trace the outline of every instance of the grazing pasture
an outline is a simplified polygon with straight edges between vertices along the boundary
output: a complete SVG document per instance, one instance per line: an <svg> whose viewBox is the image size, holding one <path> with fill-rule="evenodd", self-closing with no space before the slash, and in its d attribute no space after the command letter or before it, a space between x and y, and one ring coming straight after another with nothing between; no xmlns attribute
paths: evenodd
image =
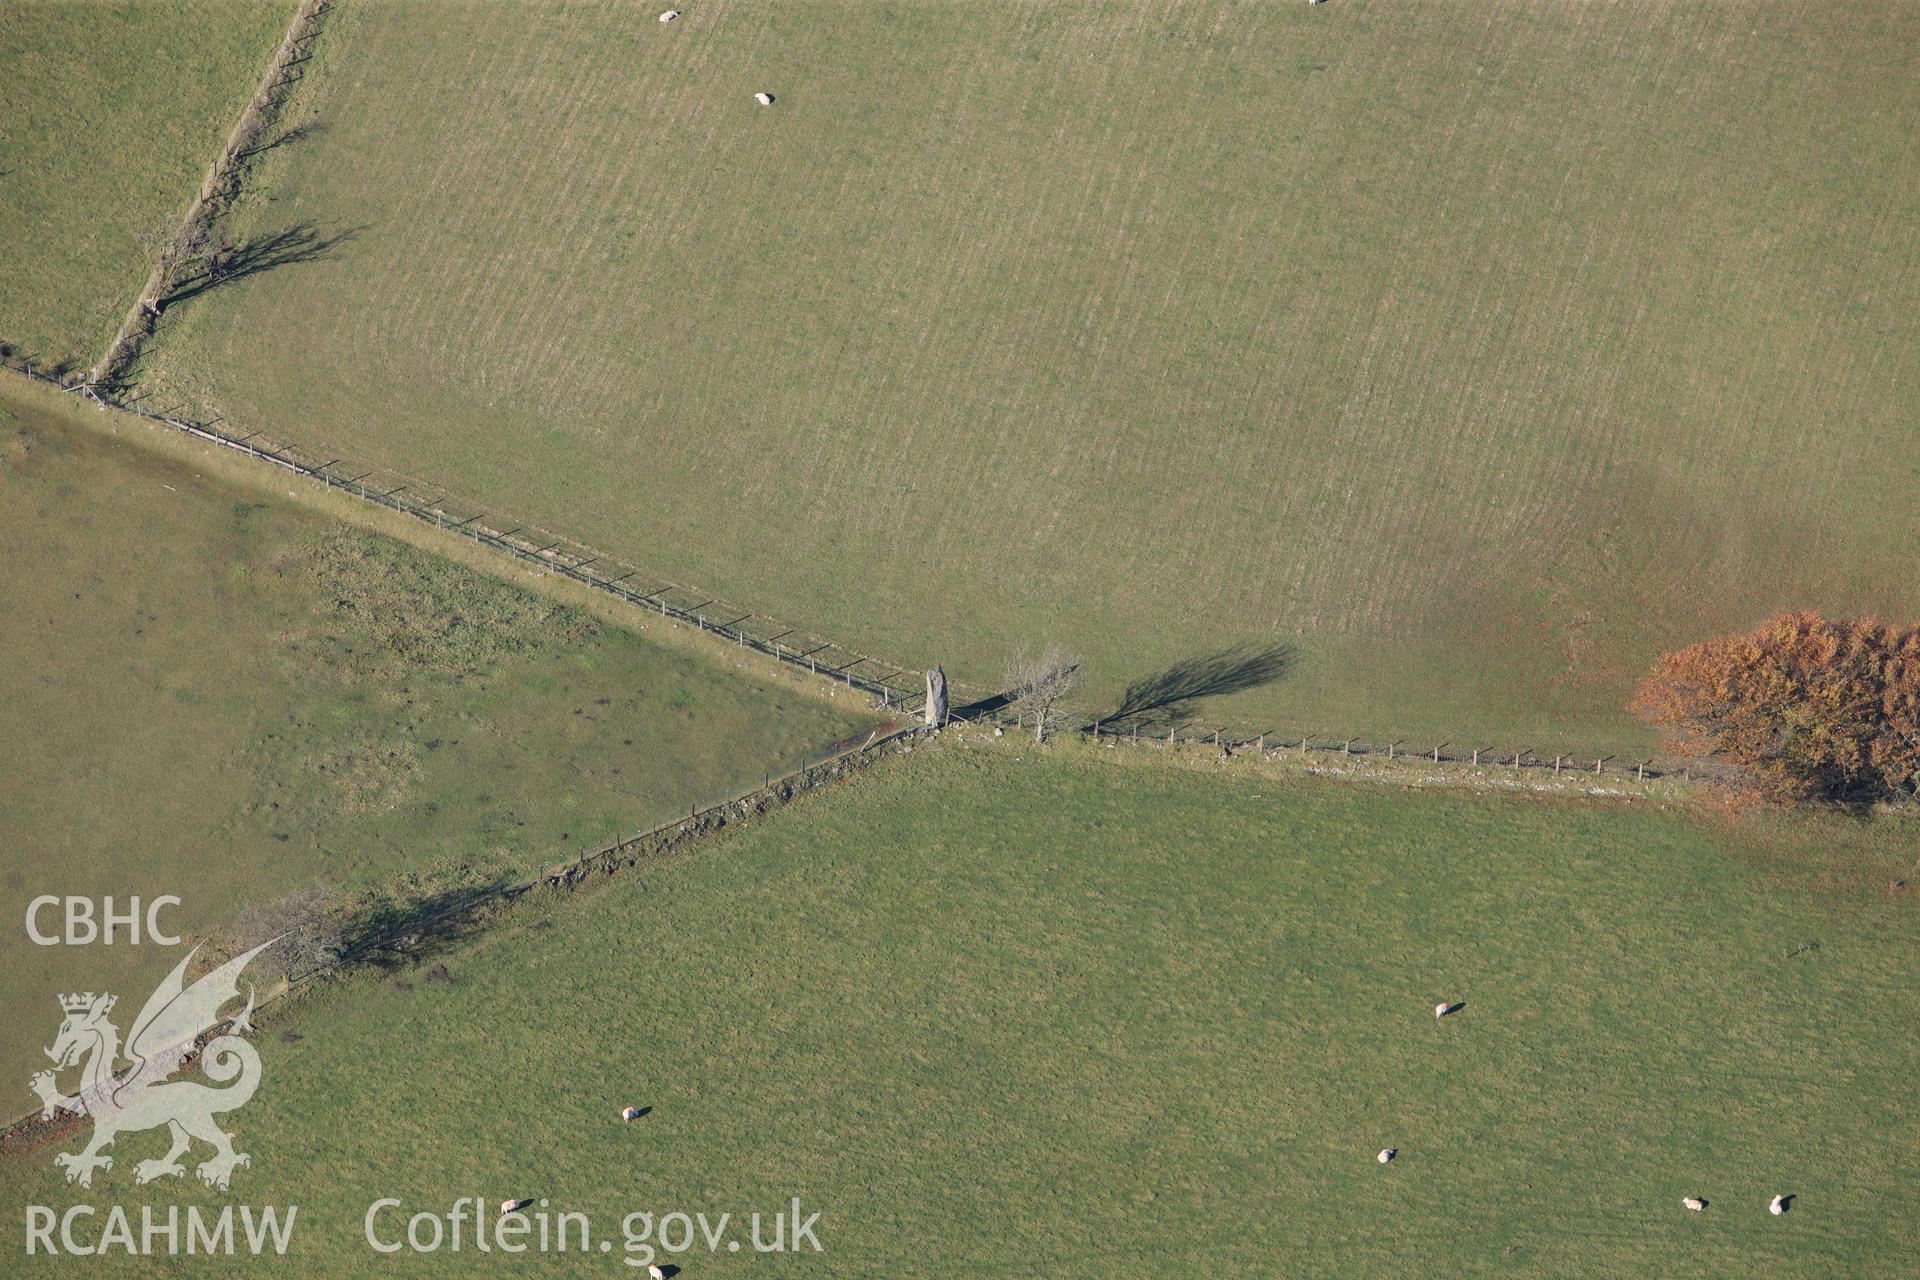
<svg viewBox="0 0 1920 1280"><path fill-rule="evenodd" d="M1547 1277L1903 1277L1920 1242L1911 1081L1920 1004L1912 895L1885 892L1913 858L1911 829L1789 818L1717 823L1674 812L1166 769L1082 747L956 746L952 736L718 840L574 896L526 902L521 924L406 972L318 996L260 1037L265 1083L232 1124L255 1163L235 1175L235 1201L303 1206L293 1254L301 1275L365 1275L362 1221L376 1197L399 1197L379 1228L393 1238L413 1211L446 1212L454 1197L533 1198L585 1214L618 1251L625 1214L819 1210L822 1255L697 1254L672 1260L696 1276L1509 1275ZM0 1201L60 1206L103 1196L64 1187L45 1148L0 1165ZM481 1268L470 1252L396 1260L403 1273ZM219 1203L190 1182L149 1187L142 1201ZM587 1267L576 1254L512 1260L550 1272ZM1766 1212L1778 1194L1797 1196L1790 1215ZM1437 999L1464 1003L1436 1022Z"/></svg>
<svg viewBox="0 0 1920 1280"><path fill-rule="evenodd" d="M1014 642L1057 639L1086 658L1091 710L1133 679L1231 643L1280 639L1300 646L1293 677L1201 713L1246 727L1625 752L1649 745L1623 709L1632 678L1658 650L1792 606L1909 617L1919 612L1915 383L1919 378L1920 8L1904 3L1223 3L691 5L670 25L645 5L447 2L338 7L289 117L320 131L263 159L242 231L344 237L328 255L209 291L165 322L141 381L165 398L432 486L492 518L536 527L907 665L943 661L968 692L990 691Z"/></svg>
<svg viewBox="0 0 1920 1280"><path fill-rule="evenodd" d="M65 362L84 369L100 357L145 282L150 267L137 236L177 225L264 71L271 51L292 17L293 4L266 0L166 0L162 3L91 0L20 0L0 6L0 267L0 341L51 366Z"/></svg>
<svg viewBox="0 0 1920 1280"><path fill-rule="evenodd" d="M178 955L154 946L75 949L30 945L23 926L28 901L43 895L181 896L168 924L195 939L232 922L250 905L314 884L349 900L372 894L405 902L521 877L805 760L866 722L792 686L762 682L393 539L321 518L252 466L249 486L177 449L163 454L125 437L148 430L121 417L117 438L98 412L11 377L0 389L0 716L7 762L0 772L0 917L8 921L0 949L0 1081L25 1082L24 1065L51 1033L55 994L83 983L117 992L134 1008ZM25 1092L0 1101L0 1119L26 1110Z"/></svg>

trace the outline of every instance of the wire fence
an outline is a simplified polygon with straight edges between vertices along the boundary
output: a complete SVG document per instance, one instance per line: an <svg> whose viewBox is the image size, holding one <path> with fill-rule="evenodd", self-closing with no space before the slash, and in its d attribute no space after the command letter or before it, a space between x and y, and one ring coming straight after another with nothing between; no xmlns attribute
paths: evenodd
<svg viewBox="0 0 1920 1280"><path fill-rule="evenodd" d="M673 583L636 585L641 572L567 540L484 524L484 512L459 517L444 495L427 499L408 482L389 485L372 470L352 474L337 457L319 461L293 444L221 429L221 420L202 422L139 407L138 396L122 401L96 385L39 369L7 352L0 352L0 365L47 385L264 462L483 545L724 640L870 695L880 711L915 717L924 706L923 672L896 667L752 612L737 612L710 596ZM357 931L333 960L298 975L260 1004L266 1008L336 971L387 957L408 958L434 946L434 932L540 889L571 889L598 873L608 877L687 842L758 816L813 788L847 777L892 752L908 750L929 727L918 723L875 730L858 743L842 743L805 765L627 836L532 875L422 903L394 903L377 926ZM1320 733L1251 732L1187 721L1157 722L1136 718L1067 723L1058 730L1116 746L1214 749L1229 757L1252 751L1264 758L1317 755L1565 773L1620 774L1651 780L1671 775L1651 759L1539 751L1534 748L1368 739ZM1028 733L1032 725L1018 706L992 697L948 712L943 723ZM0 1145L37 1141L70 1123L71 1118L42 1119L37 1110L0 1127Z"/></svg>
<svg viewBox="0 0 1920 1280"><path fill-rule="evenodd" d="M222 429L221 420L201 422L179 417L177 408L157 413L107 394L96 386L50 375L12 358L0 362L48 385L265 462L462 537L667 618L675 619L797 670L828 678L876 699L882 709L902 715L919 714L925 703L924 672L880 661L846 645L731 606L709 594L644 574L625 563L552 534L531 535L523 525L499 529L485 523L485 513L459 514L464 508L379 471L342 467L342 459L309 454L293 444ZM1695 772L1691 766L1677 770L1655 757L1626 759L1607 753L1548 750L1531 745L1452 741L1385 740L1336 733L1263 730L1185 723L1147 725L1136 718L1132 723L1088 720L1070 730L1132 744L1212 746L1230 753L1248 750L1413 760L1488 768L1627 774L1643 780ZM1019 724L1019 715L992 698L949 712L949 719L1005 727Z"/></svg>
<svg viewBox="0 0 1920 1280"><path fill-rule="evenodd" d="M1069 733L1116 746L1209 748L1229 757L1251 752L1265 759L1317 755L1468 766L1481 769L1546 770L1555 773L1616 774L1647 781L1675 775L1675 769L1657 757L1621 757L1616 754L1537 751L1533 746L1476 745L1455 740L1369 739L1351 735L1237 729L1180 718L1158 718L1148 713L1085 721L1065 720L1048 728L1048 734ZM997 698L948 712L946 722L1033 734L1034 717ZM1679 771L1691 779L1695 770L1689 766Z"/></svg>
<svg viewBox="0 0 1920 1280"><path fill-rule="evenodd" d="M1181 745L1214 747L1229 756L1251 750L1266 758L1316 754L1492 768L1629 775L1639 780L1665 778L1672 771L1656 764L1656 758L1633 758L1565 752L1538 752L1532 747L1472 746L1447 741L1420 743L1406 739L1383 741L1333 735L1297 734L1268 731L1253 734L1188 725L1142 731L1142 726L1093 722L1074 730L1098 740L1135 745Z"/></svg>
<svg viewBox="0 0 1920 1280"><path fill-rule="evenodd" d="M396 948L404 950L409 939L425 935L433 926L496 902L511 902L534 889L574 887L597 872L610 876L688 842L763 815L805 793L851 776L890 754L911 749L914 742L930 730L922 724L877 727L857 739L834 745L810 762L706 804L691 804L686 815L664 820L632 835L616 835L609 843L507 884L457 896L455 901L424 911L408 912L401 922L351 938L336 960L299 976L290 987Z"/></svg>
<svg viewBox="0 0 1920 1280"><path fill-rule="evenodd" d="M254 458L477 543L664 617L690 624L721 639L876 698L884 709L909 714L925 703L924 672L879 661L848 646L736 607L710 594L644 574L641 569L558 536L534 532L523 526L496 528L485 523L485 512L460 513L468 509L374 470L343 467L341 457L320 458L289 442L271 441L258 432L242 434L221 427L221 418L205 423L177 416L177 407L160 413L139 406L140 397L119 400L95 385L46 374L15 358L0 363L50 386Z"/></svg>
<svg viewBox="0 0 1920 1280"><path fill-rule="evenodd" d="M891 754L908 752L931 729L921 724L878 727L859 739L836 744L808 763L709 803L691 805L687 813L655 824L632 835L616 836L603 846L513 881L427 900L426 904L393 903L388 917L374 916L377 925L357 930L352 918L345 922L346 940L335 956L290 976L284 985L250 1006L255 1013L268 1010L322 979L351 968L386 962L407 962L431 954L465 934L460 925L476 926L488 910L512 904L531 892L572 890L593 878L608 878L687 844L762 816L806 793L850 777ZM45 1117L36 1108L0 1125L0 1150L41 1141L81 1119L71 1114ZM213 1030L167 1052L181 1064L189 1063L217 1033ZM105 1089L124 1082L125 1073L106 1083Z"/></svg>

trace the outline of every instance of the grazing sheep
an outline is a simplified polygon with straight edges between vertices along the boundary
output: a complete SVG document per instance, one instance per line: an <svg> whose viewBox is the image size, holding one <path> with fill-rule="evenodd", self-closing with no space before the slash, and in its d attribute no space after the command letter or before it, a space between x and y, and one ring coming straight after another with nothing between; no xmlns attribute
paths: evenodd
<svg viewBox="0 0 1920 1280"><path fill-rule="evenodd" d="M658 21L663 24L672 22L682 15L679 10L669 10L660 14Z"/></svg>
<svg viewBox="0 0 1920 1280"><path fill-rule="evenodd" d="M1707 1207L1707 1203L1704 1199L1692 1196L1687 1196L1682 1199L1683 1206L1693 1211L1698 1212L1702 1211Z"/></svg>
<svg viewBox="0 0 1920 1280"><path fill-rule="evenodd" d="M1443 1018L1463 1007L1464 1002L1457 1002L1443 1001L1436 1005L1434 1010L1436 1019Z"/></svg>
<svg viewBox="0 0 1920 1280"><path fill-rule="evenodd" d="M1382 1164L1390 1163L1397 1155L1397 1149L1390 1147L1382 1150L1378 1153L1377 1158L1378 1162Z"/></svg>
<svg viewBox="0 0 1920 1280"><path fill-rule="evenodd" d="M773 95L764 91L754 93L755 100L762 106L769 106L773 104L775 100Z"/></svg>
<svg viewBox="0 0 1920 1280"><path fill-rule="evenodd" d="M630 1105L623 1109L621 1113L623 1120L630 1121L637 1119L642 1113L641 1108Z"/></svg>
<svg viewBox="0 0 1920 1280"><path fill-rule="evenodd" d="M651 1280L665 1280L667 1273L662 1267L657 1264L649 1264L648 1269L648 1275Z"/></svg>
<svg viewBox="0 0 1920 1280"><path fill-rule="evenodd" d="M515 1212L532 1201L526 1198L514 1198L501 1201L500 1212L503 1214Z"/></svg>
<svg viewBox="0 0 1920 1280"><path fill-rule="evenodd" d="M1789 1195L1775 1195L1769 1203L1769 1212L1776 1216L1784 1214L1790 1207L1790 1203L1793 1197Z"/></svg>

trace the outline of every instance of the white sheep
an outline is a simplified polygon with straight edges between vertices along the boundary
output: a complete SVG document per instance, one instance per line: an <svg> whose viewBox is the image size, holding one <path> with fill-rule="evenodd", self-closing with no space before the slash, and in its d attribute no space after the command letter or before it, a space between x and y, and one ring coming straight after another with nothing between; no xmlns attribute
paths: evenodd
<svg viewBox="0 0 1920 1280"><path fill-rule="evenodd" d="M621 1115L623 1120L630 1121L637 1119L642 1113L640 1107L630 1105L622 1109Z"/></svg>
<svg viewBox="0 0 1920 1280"><path fill-rule="evenodd" d="M500 1204L500 1212L503 1214L515 1212L532 1201L525 1198L513 1198L504 1200Z"/></svg>
<svg viewBox="0 0 1920 1280"><path fill-rule="evenodd" d="M680 10L669 10L660 14L658 21L663 24L669 23L675 20L681 16Z"/></svg>
<svg viewBox="0 0 1920 1280"><path fill-rule="evenodd" d="M1785 1195L1775 1195L1769 1203L1769 1212L1776 1216L1784 1214L1790 1206L1791 1196Z"/></svg>
<svg viewBox="0 0 1920 1280"><path fill-rule="evenodd" d="M1707 1207L1707 1203L1704 1199L1692 1196L1684 1196L1681 1202L1684 1207L1696 1212L1701 1212Z"/></svg>
<svg viewBox="0 0 1920 1280"><path fill-rule="evenodd" d="M755 99L761 106L769 106L773 104L775 100L773 95L764 91L759 91L754 94Z"/></svg>
<svg viewBox="0 0 1920 1280"><path fill-rule="evenodd" d="M1379 1163L1384 1164L1388 1163L1396 1157L1398 1149L1390 1147L1381 1150L1376 1157Z"/></svg>
<svg viewBox="0 0 1920 1280"><path fill-rule="evenodd" d="M1464 1002L1457 1002L1443 1001L1436 1005L1434 1011L1436 1019L1440 1019L1461 1008Z"/></svg>
<svg viewBox="0 0 1920 1280"><path fill-rule="evenodd" d="M665 1280L667 1273L662 1267L657 1264L649 1264L648 1269L648 1275L651 1280Z"/></svg>

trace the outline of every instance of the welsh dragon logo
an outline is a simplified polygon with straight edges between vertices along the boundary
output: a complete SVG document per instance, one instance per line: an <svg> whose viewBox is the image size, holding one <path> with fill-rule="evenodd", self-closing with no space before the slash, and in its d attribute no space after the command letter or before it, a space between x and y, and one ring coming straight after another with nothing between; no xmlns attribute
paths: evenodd
<svg viewBox="0 0 1920 1280"><path fill-rule="evenodd" d="M90 992L59 997L64 1017L54 1044L45 1051L56 1067L34 1074L29 1085L41 1099L43 1120L61 1110L94 1118L93 1137L83 1150L54 1156L69 1182L88 1187L96 1169L112 1170L113 1158L101 1153L121 1133L168 1127L173 1145L163 1158L141 1160L135 1167L136 1184L185 1173L181 1160L197 1138L215 1150L195 1171L204 1183L225 1191L235 1168L250 1163L249 1156L233 1147L233 1136L219 1128L214 1117L238 1109L253 1097L261 1076L260 1056L242 1036L252 1030L253 992L241 1012L223 1019L220 1008L239 996L239 976L252 959L274 943L268 942L235 958L186 987L183 977L198 947L175 967L142 1008L123 1047L118 1028L109 1018L118 998ZM207 1077L228 1087L216 1089L194 1080L168 1080L192 1054L200 1036L225 1023L228 1030L207 1042L199 1064ZM60 1093L55 1073L80 1065L82 1083L75 1094ZM123 1057L131 1068L117 1069Z"/></svg>

